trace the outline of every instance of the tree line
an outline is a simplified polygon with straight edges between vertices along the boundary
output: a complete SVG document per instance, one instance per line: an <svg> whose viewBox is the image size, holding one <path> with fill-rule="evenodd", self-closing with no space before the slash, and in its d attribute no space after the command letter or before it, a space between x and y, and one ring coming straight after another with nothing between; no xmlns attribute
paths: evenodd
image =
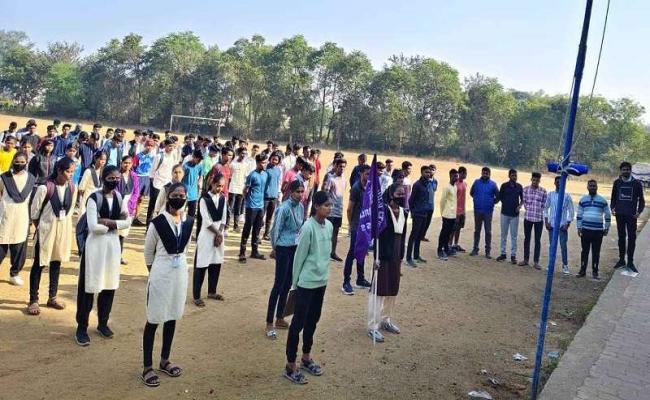
<svg viewBox="0 0 650 400"><path fill-rule="evenodd" d="M551 96L541 92L533 93L504 88L497 79L477 74L461 81L457 70L447 63L426 57L397 55L389 58L381 70L374 70L368 57L361 51L348 51L329 41L318 48L310 46L303 36L297 35L272 46L260 35L239 39L228 50L206 45L192 32L171 33L147 46L136 33L112 40L92 54L82 57L83 48L79 43L55 42L42 49L36 48L24 32L0 31L0 109L139 125L166 126L172 113L223 119L222 135L238 135L256 139L274 139L457 158L480 163L541 168L546 159L557 159L568 100L564 95ZM633 161L647 160L650 155L650 129L643 125L644 108L631 98L609 99L596 96L581 99L573 158L587 163L598 171L609 171L622 159ZM215 126L184 122L177 130L200 130L215 133Z"/></svg>

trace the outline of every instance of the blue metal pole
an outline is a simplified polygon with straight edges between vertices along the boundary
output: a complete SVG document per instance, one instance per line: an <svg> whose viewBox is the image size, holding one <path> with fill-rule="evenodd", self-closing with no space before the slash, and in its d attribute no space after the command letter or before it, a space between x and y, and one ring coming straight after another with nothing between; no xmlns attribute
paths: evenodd
<svg viewBox="0 0 650 400"><path fill-rule="evenodd" d="M544 346L552 289L559 234L563 211L563 203L565 194L567 177L566 168L569 164L569 158L571 151L574 130L579 99L579 95L585 60L589 27L593 0L587 0L582 32L574 75L574 89L570 105L569 117L566 131L563 155L561 162L562 168L558 198L558 204L555 215L549 254L548 267L538 334L535 362L531 392L531 400L537 399L539 388L540 375L544 351Z"/></svg>

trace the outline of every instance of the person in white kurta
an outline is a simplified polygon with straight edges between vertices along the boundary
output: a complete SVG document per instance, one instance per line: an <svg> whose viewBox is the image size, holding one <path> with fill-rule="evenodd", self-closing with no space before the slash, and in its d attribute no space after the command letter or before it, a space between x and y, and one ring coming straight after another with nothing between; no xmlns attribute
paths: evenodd
<svg viewBox="0 0 650 400"><path fill-rule="evenodd" d="M227 202L221 191L225 182L223 176L218 175L212 180L210 191L201 197L199 203L199 212L202 219L201 229L198 235L195 258L195 266L193 274L193 293L194 303L200 307L206 306L201 297L201 290L206 271L208 272L208 298L219 300L223 300L223 296L217 294L217 286L221 268L224 258L224 243L223 232L226 228L227 214Z"/></svg>
<svg viewBox="0 0 650 400"><path fill-rule="evenodd" d="M105 153L101 152L97 152L93 157L93 162L90 167L85 170L82 175L78 190L81 196L78 215L81 215L85 212L87 200L91 194L101 189L101 181L102 171L106 163L107 158Z"/></svg>
<svg viewBox="0 0 650 400"><path fill-rule="evenodd" d="M38 303L38 293L42 271L45 266L49 266L50 281L48 307L59 309L65 308L65 303L56 297L61 263L69 261L74 234L74 229L72 219L73 209L77 196L77 190L71 180L75 167L74 161L66 157L57 162L55 166L56 178L38 187L33 198L31 206L31 219L37 227L36 232L36 243L34 249L34 261L30 275L30 298L28 310L29 315L38 315L40 311Z"/></svg>
<svg viewBox="0 0 650 400"><path fill-rule="evenodd" d="M108 328L108 321L112 307L115 290L119 287L120 273L120 244L118 234L118 229L125 229L130 226L132 219L128 214L127 204L116 189L121 177L118 169L112 165L104 169L102 177L103 188L101 192L96 192L88 199L86 213L88 233L82 253L78 281L76 321L78 325L75 337L78 344L82 346L88 345L90 341L87 335L87 329L89 322L89 315L93 307L94 295L97 293L98 331L102 336L109 338L113 336L113 332ZM101 206L98 210L98 201L101 197Z"/></svg>
<svg viewBox="0 0 650 400"><path fill-rule="evenodd" d="M156 202L154 207L153 214L154 217L158 215L165 210L166 206L167 198L166 193L171 185L175 183L180 183L184 176L184 170L181 164L178 164L172 168L172 181L166 184L161 188L160 195L156 198Z"/></svg>
<svg viewBox="0 0 650 400"><path fill-rule="evenodd" d="M27 248L27 238L29 230L29 198L35 183L35 177L26 171L26 156L23 152L15 154L11 170L0 176L0 265L9 252L11 263L10 274L10 283L20 286L24 283L19 275L25 263Z"/></svg>
<svg viewBox="0 0 650 400"><path fill-rule="evenodd" d="M160 382L152 367L152 357L156 328L163 323L163 340L159 369L173 378L182 375L182 368L169 361L169 357L177 320L181 318L184 311L188 281L187 248L192 232L193 218L187 217L183 220L181 211L186 202L187 194L185 187L180 182L171 186L166 194L167 200L167 209L151 221L145 240L145 262L149 271L146 304L146 322L143 335L143 372L140 379L148 386L158 386Z"/></svg>

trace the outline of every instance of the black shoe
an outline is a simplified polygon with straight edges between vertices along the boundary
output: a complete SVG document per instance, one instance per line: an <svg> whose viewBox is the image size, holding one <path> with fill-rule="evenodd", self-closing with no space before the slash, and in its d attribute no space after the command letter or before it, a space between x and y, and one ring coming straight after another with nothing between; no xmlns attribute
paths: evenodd
<svg viewBox="0 0 650 400"><path fill-rule="evenodd" d="M592 273L592 279L598 281L600 280L599 274L597 273Z"/></svg>
<svg viewBox="0 0 650 400"><path fill-rule="evenodd" d="M511 264L517 265L515 264L517 264L517 260L515 256L511 256Z"/></svg>
<svg viewBox="0 0 650 400"><path fill-rule="evenodd" d="M338 262L342 262L343 261L339 256L335 254L331 254L330 257L333 260Z"/></svg>
<svg viewBox="0 0 650 400"><path fill-rule="evenodd" d="M505 254L501 254L500 256L496 258L496 261L499 262L506 260L506 258L507 258Z"/></svg>
<svg viewBox="0 0 650 400"><path fill-rule="evenodd" d="M477 256L478 254L478 250L472 250L469 255L470 256Z"/></svg>
<svg viewBox="0 0 650 400"><path fill-rule="evenodd" d="M425 263L426 265L427 261L426 260L420 257L416 257L418 258L415 258L415 261L419 263Z"/></svg>
<svg viewBox="0 0 650 400"><path fill-rule="evenodd" d="M103 337L107 339L109 339L113 338L114 334L114 332L107 326L98 326L97 329L98 333Z"/></svg>
<svg viewBox="0 0 650 400"><path fill-rule="evenodd" d="M447 254L443 251L439 251L437 254L438 259L442 261L447 261L448 259L448 258Z"/></svg>
<svg viewBox="0 0 650 400"><path fill-rule="evenodd" d="M459 252L463 253L467 251L460 246L461 245L456 245L455 248L456 251Z"/></svg>
<svg viewBox="0 0 650 400"><path fill-rule="evenodd" d="M146 226L146 224L138 219L136 218L137 219L133 220L132 225L137 227L141 227Z"/></svg>
<svg viewBox="0 0 650 400"><path fill-rule="evenodd" d="M429 239L425 237L426 238L421 239L421 241L425 242L429 242Z"/></svg>
<svg viewBox="0 0 650 400"><path fill-rule="evenodd" d="M626 266L629 270L635 273L638 273L638 271L634 264L632 263L628 263Z"/></svg>
<svg viewBox="0 0 650 400"><path fill-rule="evenodd" d="M365 279L359 280L358 279L355 286L360 289L367 289L371 288L371 283L369 282L364 278Z"/></svg>
<svg viewBox="0 0 650 400"><path fill-rule="evenodd" d="M75 339L76 343L80 346L85 347L90 345L90 338L87 333L86 331L80 331L78 330L75 335Z"/></svg>
<svg viewBox="0 0 650 400"><path fill-rule="evenodd" d="M491 255L489 254L491 253L486 253L485 258L488 259L492 259Z"/></svg>
<svg viewBox="0 0 650 400"><path fill-rule="evenodd" d="M255 253L251 254L250 258L255 259L262 260L266 260L265 256L259 253Z"/></svg>
<svg viewBox="0 0 650 400"><path fill-rule="evenodd" d="M579 278L583 278L587 275L586 274L585 272L578 272L580 273L576 274L576 277Z"/></svg>
<svg viewBox="0 0 650 400"><path fill-rule="evenodd" d="M624 259L619 259L619 261L615 264L613 268L615 269L619 269L619 268L627 266L626 265L626 263Z"/></svg>

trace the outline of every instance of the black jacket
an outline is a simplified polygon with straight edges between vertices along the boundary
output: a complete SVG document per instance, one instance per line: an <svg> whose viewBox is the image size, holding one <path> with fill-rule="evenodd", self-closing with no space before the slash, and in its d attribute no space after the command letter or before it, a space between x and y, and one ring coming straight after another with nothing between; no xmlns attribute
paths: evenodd
<svg viewBox="0 0 650 400"><path fill-rule="evenodd" d="M385 228L379 236L379 261L389 261L393 260L393 254L395 243L397 236L394 230L394 227L391 215L392 211L388 205L385 205L385 217L387 222ZM400 240L400 253L399 258L403 259L404 257L405 242L407 225L405 222L403 231Z"/></svg>
<svg viewBox="0 0 650 400"><path fill-rule="evenodd" d="M610 206L615 211L617 215L626 216L631 216L635 214L640 213L644 210L645 203L642 183L632 177L630 182L623 181L620 177L614 181L612 190Z"/></svg>

